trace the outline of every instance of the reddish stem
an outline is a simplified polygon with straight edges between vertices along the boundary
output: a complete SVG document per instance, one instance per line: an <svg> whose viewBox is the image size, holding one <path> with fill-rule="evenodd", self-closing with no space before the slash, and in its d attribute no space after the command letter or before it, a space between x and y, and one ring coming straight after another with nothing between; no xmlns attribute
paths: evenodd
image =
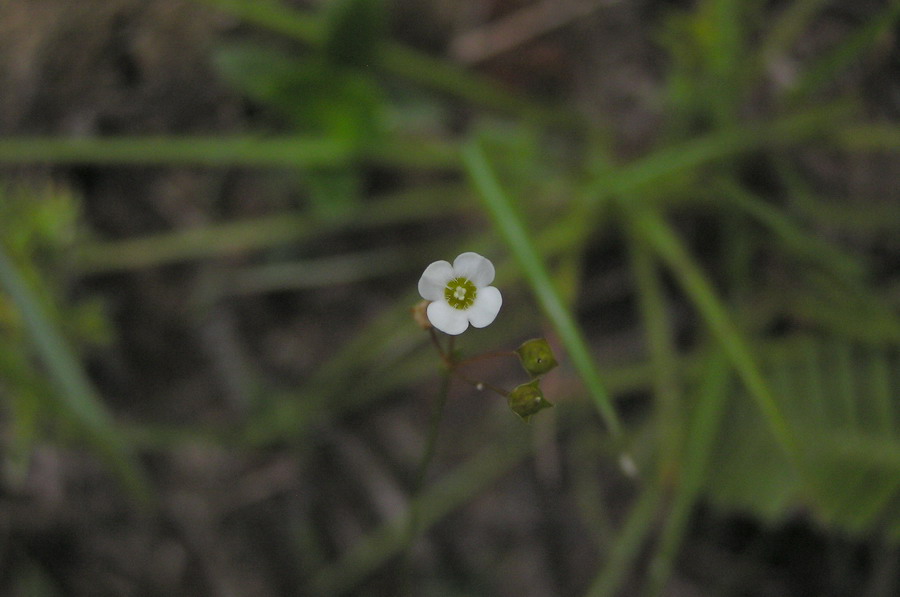
<svg viewBox="0 0 900 597"><path fill-rule="evenodd" d="M455 364L458 366L463 366L472 364L482 360L485 360L491 358L497 358L507 356L517 356L516 351L494 351L485 353L462 360Z"/></svg>

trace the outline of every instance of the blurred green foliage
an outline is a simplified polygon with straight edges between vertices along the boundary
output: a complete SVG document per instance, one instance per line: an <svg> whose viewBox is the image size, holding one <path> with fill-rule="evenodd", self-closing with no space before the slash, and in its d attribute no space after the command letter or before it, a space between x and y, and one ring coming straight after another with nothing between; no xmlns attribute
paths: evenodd
<svg viewBox="0 0 900 597"><path fill-rule="evenodd" d="M385 30L386 16L383 3L377 0L339 0L325 4L324 33L325 39L322 51L295 57L285 52L257 44L240 43L224 46L216 53L215 62L224 79L249 98L276 111L297 132L330 138L350 148L358 148L374 144L386 130L387 98L373 67ZM302 182L312 205L317 212L326 216L348 211L359 205L363 193L360 170L354 165L349 165L306 172Z"/></svg>
<svg viewBox="0 0 900 597"><path fill-rule="evenodd" d="M291 129L350 149L337 164L311 163L300 169L309 207L298 214L308 227L268 236L272 221L244 221L239 244L231 243L234 222L185 233L80 247L83 272L126 269L253 250L281 242L315 244L341 228L374 229L388 221L422 223L478 207L492 223L394 252L336 256L346 268L339 277L309 276L324 285L364 280L372 264L425 264L422 254L452 254L455 248L500 254L498 271L514 297L491 332L499 343L534 331L534 305L540 306L585 388L558 402L559 422L592 457L637 464L643 479L631 513L610 538L590 595L614 595L646 544L654 549L645 594L660 594L668 580L694 505L703 499L726 511L746 511L773 524L805 511L826 528L896 545L900 540L900 323L896 297L874 273L867 238L900 236L900 205L847 197L809 181L801 156L825 147L842 157L900 151L897 124L869 121L855 86L842 84L847 68L864 65L898 20L898 2L888 3L827 52L796 65L796 77L778 85L766 72L813 26L824 2L799 0L774 11L764 1L702 0L665 18L657 39L667 58L660 133L644 156L620 161L609 130L563 108L548 107L388 40L384 5L370 0L340 0L315 16L270 2L203 1L309 47L299 50L242 42L221 46L214 59L224 79ZM433 373L418 330L407 321L415 290L373 319L298 388L269 387L266 403L250 414L238 440L250 445L303 444L317 425L366 408ZM61 291L42 268L57 264L77 214L77 199L59 190L38 202L17 201L7 190L0 211L4 245L47 320L76 349L107 334L96 305L62 306ZM584 257L593 246L610 239L625 246L647 350L640 363L601 363L591 354L590 331L581 324L574 307L585 290ZM13 302L0 297L0 373L13 410L20 459L41 429L45 383L23 346L26 326ZM488 444L462 468L421 495L422 532L526 457L534 446ZM428 184L401 195L363 201L364 151L410 153L420 141L448 148L453 157L424 152L412 168L468 180L467 188ZM401 548L401 528L389 520L345 555L323 565L310 585L322 595L351 588ZM454 100L464 103L475 124L457 135L439 129L412 139L397 117L399 97L385 81L398 79L433 116ZM242 273L268 282L256 288L287 288L306 271L331 272L330 264L285 263L281 273L252 268ZM617 411L617 397L635 389L653 395L654 411L642 421L623 425ZM694 344L678 343L673 305L686 305L699 323ZM701 222L715 231L702 251L676 222ZM130 437L148 450L171 437L156 429L136 429ZM255 148L253 142L221 160L244 164ZM261 152L254 165L285 166L284 156ZM1 159L16 162L16 139L0 141ZM586 516L603 520L603 504L591 503ZM611 434L583 414L596 409ZM55 161L50 139L45 161Z"/></svg>
<svg viewBox="0 0 900 597"><path fill-rule="evenodd" d="M126 483L131 483L140 474L119 462L122 441L74 360L71 350L81 351L110 342L112 330L99 297L68 300L71 250L78 237L80 199L65 187L57 185L45 186L0 184L0 285L6 292L0 295L0 391L8 408L7 432L11 445L5 455L5 467L14 481L24 476L33 449L42 441L86 436L102 452L108 452Z"/></svg>

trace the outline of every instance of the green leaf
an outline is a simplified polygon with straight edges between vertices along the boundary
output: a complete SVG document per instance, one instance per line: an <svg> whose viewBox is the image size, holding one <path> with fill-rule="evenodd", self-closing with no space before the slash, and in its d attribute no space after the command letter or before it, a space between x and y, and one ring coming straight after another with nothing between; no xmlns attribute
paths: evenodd
<svg viewBox="0 0 900 597"><path fill-rule="evenodd" d="M890 373L900 371L900 351L897 346L872 345L849 341L842 337L824 338L798 336L761 354L764 374L776 390L792 428L797 430L805 455L800 465L808 482L800 483L793 465L773 446L761 417L739 394L731 400L713 453L713 464L705 487L707 495L721 508L751 512L776 524L796 514L797 509L810 512L820 524L845 532L861 536L887 529L900 529L900 513L895 506L900 502L900 437L895 425L900 408L900 379ZM900 541L900 534L889 535L890 541Z"/></svg>

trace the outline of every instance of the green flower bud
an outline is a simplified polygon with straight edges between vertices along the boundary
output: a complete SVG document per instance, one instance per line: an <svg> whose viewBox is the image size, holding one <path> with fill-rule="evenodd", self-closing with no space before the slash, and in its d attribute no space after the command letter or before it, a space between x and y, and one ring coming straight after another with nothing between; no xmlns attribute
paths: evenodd
<svg viewBox="0 0 900 597"><path fill-rule="evenodd" d="M525 342L515 351L518 355L523 366L532 377L538 377L548 372L557 366L558 364L547 341L543 338L536 338Z"/></svg>
<svg viewBox="0 0 900 597"><path fill-rule="evenodd" d="M542 410L553 406L554 405L545 399L539 385L539 378L532 381L518 386L508 395L508 402L510 409L522 418L525 422L529 422L533 415Z"/></svg>

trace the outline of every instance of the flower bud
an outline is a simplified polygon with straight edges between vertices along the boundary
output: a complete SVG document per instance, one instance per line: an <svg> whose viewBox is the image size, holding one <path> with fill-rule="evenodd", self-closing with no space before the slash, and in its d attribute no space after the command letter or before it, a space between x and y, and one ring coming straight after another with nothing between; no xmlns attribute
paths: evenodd
<svg viewBox="0 0 900 597"><path fill-rule="evenodd" d="M508 395L508 403L511 410L522 418L525 422L529 422L533 415L542 410L553 406L554 405L545 399L539 385L539 378L532 381L518 386Z"/></svg>
<svg viewBox="0 0 900 597"><path fill-rule="evenodd" d="M524 343L515 351L519 357L523 366L532 377L538 377L548 372L557 366L558 364L547 341L543 338L530 339Z"/></svg>

